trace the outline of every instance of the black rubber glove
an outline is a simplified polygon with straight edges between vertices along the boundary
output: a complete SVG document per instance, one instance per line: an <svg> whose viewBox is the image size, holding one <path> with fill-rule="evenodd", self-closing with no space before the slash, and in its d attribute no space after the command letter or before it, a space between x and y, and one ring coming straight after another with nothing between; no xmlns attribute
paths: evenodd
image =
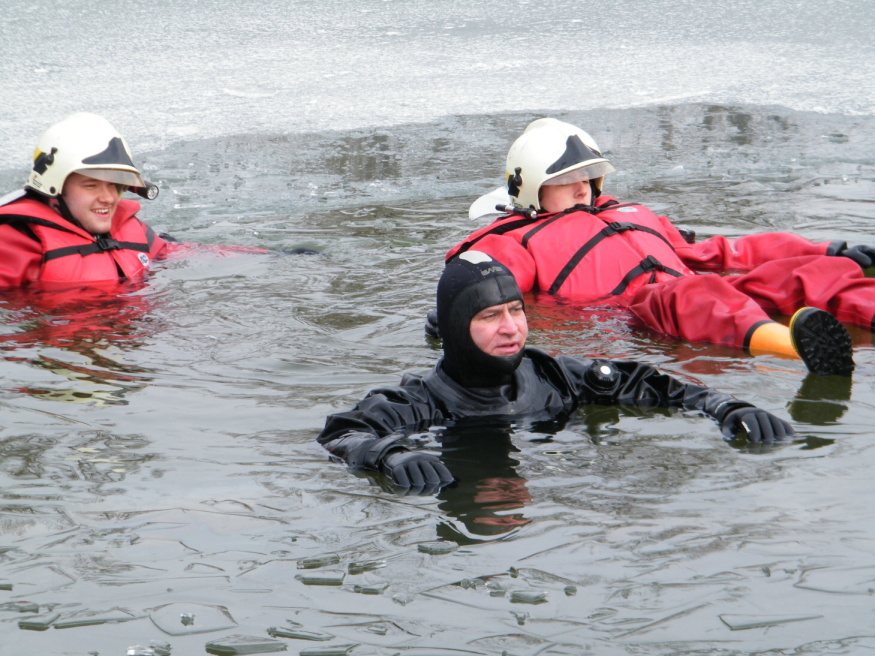
<svg viewBox="0 0 875 656"><path fill-rule="evenodd" d="M426 316L425 331L427 336L435 338L440 338L438 323L437 310L433 309L428 312Z"/></svg>
<svg viewBox="0 0 875 656"><path fill-rule="evenodd" d="M841 250L836 255L841 256L848 257L858 264L861 268L866 269L875 266L875 246L857 245L855 246L847 247Z"/></svg>
<svg viewBox="0 0 875 656"><path fill-rule="evenodd" d="M742 407L731 412L722 420L721 429L726 439L733 440L739 432L743 432L750 443L765 443L784 442L792 440L796 432L790 424L775 416L765 411L755 407Z"/></svg>
<svg viewBox="0 0 875 656"><path fill-rule="evenodd" d="M449 470L440 459L433 455L421 452L402 450L389 451L380 461L380 471L390 477L401 488L412 488L424 494L431 494L452 483L454 479Z"/></svg>
<svg viewBox="0 0 875 656"><path fill-rule="evenodd" d="M688 244L694 244L696 241L696 232L691 229L678 228L678 231L684 239Z"/></svg>
<svg viewBox="0 0 875 656"><path fill-rule="evenodd" d="M179 242L179 240L173 236L167 233L159 233L158 236L163 240L168 242L177 243Z"/></svg>

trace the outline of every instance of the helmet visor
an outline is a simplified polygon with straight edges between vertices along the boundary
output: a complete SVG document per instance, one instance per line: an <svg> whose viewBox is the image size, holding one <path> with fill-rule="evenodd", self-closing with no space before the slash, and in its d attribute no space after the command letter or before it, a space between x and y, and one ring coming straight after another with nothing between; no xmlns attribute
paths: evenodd
<svg viewBox="0 0 875 656"><path fill-rule="evenodd" d="M142 178L138 173L127 170L100 168L85 168L75 170L74 172L84 176L103 181L128 187L146 187L145 183Z"/></svg>
<svg viewBox="0 0 875 656"><path fill-rule="evenodd" d="M601 178L608 174L616 171L616 169L611 163L603 159L588 163L584 163L579 167L545 180L542 184L551 186L556 185L562 185L591 180Z"/></svg>

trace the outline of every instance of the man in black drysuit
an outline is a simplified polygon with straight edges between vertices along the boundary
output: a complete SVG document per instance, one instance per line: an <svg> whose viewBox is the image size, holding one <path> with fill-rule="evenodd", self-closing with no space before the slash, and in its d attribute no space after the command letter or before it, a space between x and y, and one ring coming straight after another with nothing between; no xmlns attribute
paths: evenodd
<svg viewBox="0 0 875 656"><path fill-rule="evenodd" d="M437 455L418 449L407 437L435 426L459 425L464 422L537 422L566 418L581 405L593 404L662 407L700 411L717 420L726 439L732 439L741 431L749 441L766 443L790 440L796 435L788 423L746 402L710 388L684 383L641 362L608 360L585 360L564 356L553 357L537 349L525 347L527 327L522 295L512 274L504 265L482 252L469 251L448 262L437 287L437 313L444 354L433 370L425 376L406 374L399 386L373 390L350 411L330 415L317 439L334 457L353 468L377 471L389 476L400 487L431 494L453 481L453 475Z"/></svg>

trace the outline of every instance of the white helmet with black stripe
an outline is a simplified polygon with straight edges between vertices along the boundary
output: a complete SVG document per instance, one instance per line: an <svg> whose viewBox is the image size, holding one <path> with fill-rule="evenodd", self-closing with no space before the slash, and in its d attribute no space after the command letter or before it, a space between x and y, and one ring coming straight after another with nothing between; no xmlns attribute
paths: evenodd
<svg viewBox="0 0 875 656"><path fill-rule="evenodd" d="M56 198L62 194L65 181L71 173L77 173L125 187L146 198L154 198L157 193L157 187L146 182L133 162L126 142L106 119L91 113L76 113L50 127L41 137L34 154L32 169L25 187L49 198Z"/></svg>
<svg viewBox="0 0 875 656"><path fill-rule="evenodd" d="M568 123L552 118L541 118L530 123L524 132L512 145L508 152L506 163L506 177L508 193L516 207L541 209L539 193L543 185L559 185L582 181L590 181L593 189L593 199L600 194L604 176L617 170L602 154L594 139L586 132Z"/></svg>

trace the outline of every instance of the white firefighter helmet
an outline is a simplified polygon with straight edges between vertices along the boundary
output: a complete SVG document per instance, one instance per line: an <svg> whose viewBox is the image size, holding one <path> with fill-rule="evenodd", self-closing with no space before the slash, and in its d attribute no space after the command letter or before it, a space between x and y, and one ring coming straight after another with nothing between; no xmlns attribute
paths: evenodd
<svg viewBox="0 0 875 656"><path fill-rule="evenodd" d="M50 127L41 137L34 154L33 167L25 187L49 197L57 197L61 195L67 177L74 172L93 178L128 187L139 194L150 186L143 179L140 172L134 165L126 142L106 119L91 113L76 113Z"/></svg>
<svg viewBox="0 0 875 656"><path fill-rule="evenodd" d="M540 210L539 192L543 185L560 185L580 181L591 181L595 198L601 191L604 176L617 170L602 154L597 144L588 133L568 123L552 118L541 118L530 123L524 132L510 147L506 161L507 190L515 206Z"/></svg>

